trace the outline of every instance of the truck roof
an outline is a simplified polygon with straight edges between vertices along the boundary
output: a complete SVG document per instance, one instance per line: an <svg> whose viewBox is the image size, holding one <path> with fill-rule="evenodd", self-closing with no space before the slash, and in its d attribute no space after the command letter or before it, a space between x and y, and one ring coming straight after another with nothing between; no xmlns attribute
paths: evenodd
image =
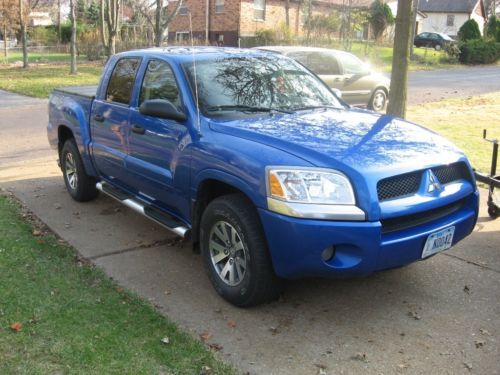
<svg viewBox="0 0 500 375"><path fill-rule="evenodd" d="M138 50L134 50L120 53L116 55L123 56L154 56L168 55L169 58L180 63L192 60L193 55L195 55L197 60L211 59L215 57L244 56L271 56L276 57L276 54L268 51L253 49L226 47L200 46L189 47L187 46L174 46L172 47L157 47Z"/></svg>

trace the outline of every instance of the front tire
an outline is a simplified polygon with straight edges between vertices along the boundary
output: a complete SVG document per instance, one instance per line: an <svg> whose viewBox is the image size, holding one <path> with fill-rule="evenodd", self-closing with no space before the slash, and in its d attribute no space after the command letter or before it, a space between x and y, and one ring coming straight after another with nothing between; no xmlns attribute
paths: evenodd
<svg viewBox="0 0 500 375"><path fill-rule="evenodd" d="M61 167L65 184L69 193L74 200L81 202L92 200L98 195L98 191L96 188L96 180L92 177L86 174L80 154L76 145L73 139L69 139L65 141L60 153Z"/></svg>
<svg viewBox="0 0 500 375"><path fill-rule="evenodd" d="M277 298L282 288L282 281L275 275L261 224L257 213L253 205L242 194L233 194L217 198L208 205L202 216L200 228L200 242L203 261L209 278L219 295L229 302L237 306L246 307L270 301Z"/></svg>
<svg viewBox="0 0 500 375"><path fill-rule="evenodd" d="M381 112L385 110L387 103L387 94L385 90L381 88L377 88L372 95L369 105L368 104L369 109L370 109L377 112Z"/></svg>

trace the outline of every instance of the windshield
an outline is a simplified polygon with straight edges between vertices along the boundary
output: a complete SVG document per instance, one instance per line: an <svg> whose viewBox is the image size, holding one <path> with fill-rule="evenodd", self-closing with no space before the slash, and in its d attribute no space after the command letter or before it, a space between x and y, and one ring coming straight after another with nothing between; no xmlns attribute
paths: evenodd
<svg viewBox="0 0 500 375"><path fill-rule="evenodd" d="M217 113L231 111L252 112L279 111L286 112L310 108L327 107L343 108L343 106L330 90L318 79L299 64L290 59L279 57L236 57L232 56L196 62L196 80L198 88L199 104L203 113L210 115ZM193 63L185 63L184 66L193 89L195 84Z"/></svg>

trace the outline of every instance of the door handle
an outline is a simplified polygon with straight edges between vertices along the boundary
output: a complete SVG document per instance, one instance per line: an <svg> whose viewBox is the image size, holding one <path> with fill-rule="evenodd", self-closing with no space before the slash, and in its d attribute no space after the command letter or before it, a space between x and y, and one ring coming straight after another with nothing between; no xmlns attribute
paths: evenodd
<svg viewBox="0 0 500 375"><path fill-rule="evenodd" d="M133 125L132 128L132 132L138 134L142 135L145 134L145 128L142 127L137 125Z"/></svg>
<svg viewBox="0 0 500 375"><path fill-rule="evenodd" d="M99 114L98 114L94 116L94 120L98 122L104 122L105 119L103 118L105 117Z"/></svg>

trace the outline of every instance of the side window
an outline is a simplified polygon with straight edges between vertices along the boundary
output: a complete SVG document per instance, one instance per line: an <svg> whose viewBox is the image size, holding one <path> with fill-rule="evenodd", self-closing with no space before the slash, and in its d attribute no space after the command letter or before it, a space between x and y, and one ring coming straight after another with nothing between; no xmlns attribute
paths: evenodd
<svg viewBox="0 0 500 375"><path fill-rule="evenodd" d="M335 57L325 53L320 53L316 52L310 54L306 66L315 73L319 75L336 75L340 74L339 66L336 58Z"/></svg>
<svg viewBox="0 0 500 375"><path fill-rule="evenodd" d="M148 64L143 81L140 94L139 105L145 100L156 99L164 99L168 100L180 109L181 105L180 95L174 75L170 67L166 62L158 60L151 60Z"/></svg>
<svg viewBox="0 0 500 375"><path fill-rule="evenodd" d="M134 83L137 70L140 64L140 59L136 58L123 58L117 62L109 81L106 93L106 101L116 102L118 103L129 104L132 90Z"/></svg>
<svg viewBox="0 0 500 375"><path fill-rule="evenodd" d="M359 74L363 72L364 70L363 63L358 58L353 55L347 54L341 54L340 58L342 62L344 69L344 74Z"/></svg>

